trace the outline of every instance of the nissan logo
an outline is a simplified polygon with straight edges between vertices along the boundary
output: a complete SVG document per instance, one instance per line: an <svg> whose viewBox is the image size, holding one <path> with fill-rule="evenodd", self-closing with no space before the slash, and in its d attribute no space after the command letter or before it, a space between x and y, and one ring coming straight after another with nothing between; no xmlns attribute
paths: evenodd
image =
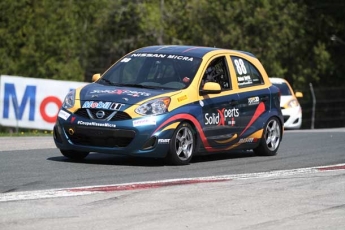
<svg viewBox="0 0 345 230"><path fill-rule="evenodd" d="M102 119L105 115L105 112L101 110L100 110L96 112L96 116L98 119Z"/></svg>

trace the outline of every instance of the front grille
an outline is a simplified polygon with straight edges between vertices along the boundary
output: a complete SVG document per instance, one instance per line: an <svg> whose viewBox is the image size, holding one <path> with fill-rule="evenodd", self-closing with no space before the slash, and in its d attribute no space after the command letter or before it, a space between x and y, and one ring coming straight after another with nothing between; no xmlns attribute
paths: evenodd
<svg viewBox="0 0 345 230"><path fill-rule="evenodd" d="M97 118L96 113L101 110L99 109L88 109L80 108L82 109L78 109L75 113L77 115L88 119L92 119L97 120ZM121 111L117 111L116 114L108 121L116 121L125 120L129 120L132 118L126 113ZM105 113L103 120L104 119L108 117L114 112L116 111L112 110L103 110ZM91 113L92 117L89 116L88 111ZM98 119L101 120L103 119Z"/></svg>
<svg viewBox="0 0 345 230"><path fill-rule="evenodd" d="M115 129L100 128L82 127L77 126L77 127L67 125L64 127L67 134L70 139L74 144L79 145L103 147L125 147L129 145L135 136L135 132L131 130ZM73 132L68 130L73 129Z"/></svg>

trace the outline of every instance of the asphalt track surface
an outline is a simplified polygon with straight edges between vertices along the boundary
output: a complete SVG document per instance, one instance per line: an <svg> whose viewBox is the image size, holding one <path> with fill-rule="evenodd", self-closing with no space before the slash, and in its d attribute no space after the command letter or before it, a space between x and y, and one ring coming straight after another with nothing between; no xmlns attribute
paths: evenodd
<svg viewBox="0 0 345 230"><path fill-rule="evenodd" d="M271 157L257 157L250 151L241 151L205 156L195 157L189 166L166 166L161 160L124 157L101 154L91 154L84 160L78 163L70 161L63 157L55 147L51 137L26 137L0 138L0 229L192 229L345 229L345 129L332 129L328 130L314 130L286 131L277 156Z"/></svg>

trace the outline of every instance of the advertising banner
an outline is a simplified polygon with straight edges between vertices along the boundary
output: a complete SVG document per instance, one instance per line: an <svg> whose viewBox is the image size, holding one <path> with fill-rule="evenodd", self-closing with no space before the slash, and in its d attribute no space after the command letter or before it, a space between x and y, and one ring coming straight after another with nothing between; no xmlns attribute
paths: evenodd
<svg viewBox="0 0 345 230"><path fill-rule="evenodd" d="M72 89L75 89L86 84L85 82L80 82L40 79L14 76L0 75L0 125L4 126L34 129L48 130L52 130L59 110L67 93Z"/></svg>

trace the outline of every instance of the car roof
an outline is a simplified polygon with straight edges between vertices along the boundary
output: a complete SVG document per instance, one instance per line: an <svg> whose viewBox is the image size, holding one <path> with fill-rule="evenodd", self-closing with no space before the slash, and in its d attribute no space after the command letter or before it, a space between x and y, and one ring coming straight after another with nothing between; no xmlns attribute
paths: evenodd
<svg viewBox="0 0 345 230"><path fill-rule="evenodd" d="M288 83L285 79L281 78L277 78L271 77L269 78L272 83Z"/></svg>
<svg viewBox="0 0 345 230"><path fill-rule="evenodd" d="M135 50L135 54L139 52L163 54L168 53L174 55L191 56L199 58L202 58L206 54L213 51L221 50L239 52L248 55L252 57L255 57L252 53L240 50L233 50L220 48L212 47L197 46L177 45L159 45L155 46L151 46L145 47Z"/></svg>

